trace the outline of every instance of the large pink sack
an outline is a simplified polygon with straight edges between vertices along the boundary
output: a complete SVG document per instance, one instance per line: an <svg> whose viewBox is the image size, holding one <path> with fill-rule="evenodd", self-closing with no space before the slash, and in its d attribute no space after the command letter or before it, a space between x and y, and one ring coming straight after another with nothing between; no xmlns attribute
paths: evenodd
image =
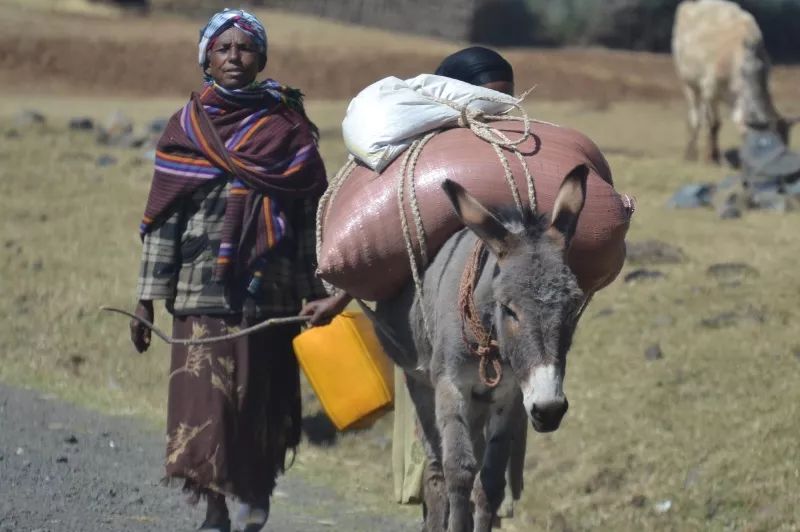
<svg viewBox="0 0 800 532"><path fill-rule="evenodd" d="M393 296L410 278L410 266L402 231L397 196L397 184L401 177L402 156L379 174L361 165L356 168L321 213L322 234L318 273L324 280L356 297L368 300L380 300ZM530 128L534 135L520 146L534 180L537 205L539 212L549 212L552 208L557 190L566 174L578 164L585 163L590 169L587 185L587 197L568 256L569 264L584 291L593 292L607 285L616 278L625 260L625 238L632 209L630 200L614 191L610 170L604 157L592 141L577 131L545 123L532 122ZM456 128L439 133L427 143L419 159L413 176L430 258L461 225L440 186L444 179L456 180L488 208L508 207L514 203L500 160L490 144L480 139L468 128ZM522 166L512 152L506 151L523 204L528 205L527 187ZM499 122L492 125L513 138L519 138L524 127L521 122ZM416 236L407 185L404 204L412 235Z"/></svg>

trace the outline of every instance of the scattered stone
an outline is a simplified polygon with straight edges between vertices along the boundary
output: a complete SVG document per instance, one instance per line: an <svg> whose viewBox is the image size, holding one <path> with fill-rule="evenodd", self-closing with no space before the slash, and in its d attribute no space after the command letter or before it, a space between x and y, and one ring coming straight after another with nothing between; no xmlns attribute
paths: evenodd
<svg viewBox="0 0 800 532"><path fill-rule="evenodd" d="M46 123L46 119L44 115L34 110L22 110L16 114L14 119L15 123L18 127L27 127L35 125L42 125Z"/></svg>
<svg viewBox="0 0 800 532"><path fill-rule="evenodd" d="M100 167L106 167L114 165L117 163L117 159L113 156L105 154L98 157L96 161L96 165Z"/></svg>
<svg viewBox="0 0 800 532"><path fill-rule="evenodd" d="M116 490L112 488L110 488L108 492L109 497L111 498L115 498L117 494Z"/></svg>
<svg viewBox="0 0 800 532"><path fill-rule="evenodd" d="M64 439L64 442L71 445L75 445L78 444L78 440L76 436L74 435L70 435L70 436Z"/></svg>
<svg viewBox="0 0 800 532"><path fill-rule="evenodd" d="M718 329L731 326L736 324L739 322L739 318L736 312L726 311L710 318L701 319L701 325L707 328Z"/></svg>
<svg viewBox="0 0 800 532"><path fill-rule="evenodd" d="M700 325L707 328L718 329L733 326L745 321L761 324L766 321L766 316L763 311L752 307L747 307L738 311L726 311L709 318L701 319Z"/></svg>
<svg viewBox="0 0 800 532"><path fill-rule="evenodd" d="M631 499L630 504L634 507L638 508L642 508L646 505L647 501L647 499L644 495L638 494L639 495L634 495Z"/></svg>
<svg viewBox="0 0 800 532"><path fill-rule="evenodd" d="M147 162L154 162L156 157L156 150L154 149L149 149L140 154L139 159L140 161Z"/></svg>
<svg viewBox="0 0 800 532"><path fill-rule="evenodd" d="M639 269L635 269L625 275L624 282L628 283L636 281L645 280L651 280L660 279L666 277L664 273L656 270Z"/></svg>
<svg viewBox="0 0 800 532"><path fill-rule="evenodd" d="M62 423L56 422L52 422L48 424L47 428L50 430L54 431L63 430L66 426Z"/></svg>
<svg viewBox="0 0 800 532"><path fill-rule="evenodd" d="M715 189L715 185L704 183L702 184L692 184L683 186L668 200L667 205L670 208L694 208L710 206Z"/></svg>
<svg viewBox="0 0 800 532"><path fill-rule="evenodd" d="M741 209L735 206L731 205L726 205L719 210L718 213L720 219L736 219L741 218L742 214Z"/></svg>
<svg viewBox="0 0 800 532"><path fill-rule="evenodd" d="M68 463L68 458L65 456L61 456L56 459L57 464L58 463Z"/></svg>
<svg viewBox="0 0 800 532"><path fill-rule="evenodd" d="M110 440L109 443L109 447L112 449L116 449L117 447L116 443L112 440Z"/></svg>
<svg viewBox="0 0 800 532"><path fill-rule="evenodd" d="M79 117L70 119L68 126L71 130L81 130L85 131L94 129L94 123L92 119L88 117Z"/></svg>
<svg viewBox="0 0 800 532"><path fill-rule="evenodd" d="M31 268L34 272L38 272L42 270L43 268L43 263L42 259L38 259L32 263Z"/></svg>
<svg viewBox="0 0 800 532"><path fill-rule="evenodd" d="M629 263L634 264L646 265L651 264L676 264L685 262L686 258L683 252L679 247L657 240L643 240L645 241L632 242L626 243L626 259Z"/></svg>
<svg viewBox="0 0 800 532"><path fill-rule="evenodd" d="M134 125L131 119L127 117L124 113L117 111L109 117L104 127L98 129L97 141L99 144L127 148L135 148L143 146L148 140L151 135L147 134L137 134L134 130Z"/></svg>
<svg viewBox="0 0 800 532"><path fill-rule="evenodd" d="M650 345L646 350L644 354L647 361L653 361L663 359L663 353L660 345L658 343Z"/></svg>
<svg viewBox="0 0 800 532"><path fill-rule="evenodd" d="M133 132L134 125L131 119L121 111L114 111L107 119L102 131L108 135L115 136L126 134Z"/></svg>
<svg viewBox="0 0 800 532"><path fill-rule="evenodd" d="M779 213L785 213L793 210L793 203L789 197L776 190L771 190L754 193L751 198L752 207L759 209L772 211Z"/></svg>
<svg viewBox="0 0 800 532"><path fill-rule="evenodd" d="M165 130L168 123L169 119L165 118L157 118L152 120L147 124L146 129L150 134L155 135L160 135Z"/></svg>
<svg viewBox="0 0 800 532"><path fill-rule="evenodd" d="M317 523L323 526L332 527L336 526L336 522L334 520L326 519L320 519L316 521Z"/></svg>
<svg viewBox="0 0 800 532"><path fill-rule="evenodd" d="M122 137L116 145L122 148L142 148L148 143L149 137L145 135L137 135L132 133L132 134Z"/></svg>
<svg viewBox="0 0 800 532"><path fill-rule="evenodd" d="M20 447L18 447L15 452L15 453L17 456L21 456L25 454L25 452L24 448Z"/></svg>
<svg viewBox="0 0 800 532"><path fill-rule="evenodd" d="M719 280L737 280L748 277L757 277L761 274L757 269L743 262L727 262L725 263L717 263L712 265L707 268L706 273L709 276Z"/></svg>
<svg viewBox="0 0 800 532"><path fill-rule="evenodd" d="M671 509L672 505L672 500L664 500L658 502L654 504L654 509L657 514L665 514Z"/></svg>

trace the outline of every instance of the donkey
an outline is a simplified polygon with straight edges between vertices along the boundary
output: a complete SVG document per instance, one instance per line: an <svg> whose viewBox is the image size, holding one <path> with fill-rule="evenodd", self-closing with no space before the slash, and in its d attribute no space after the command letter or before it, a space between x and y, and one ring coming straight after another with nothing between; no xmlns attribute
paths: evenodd
<svg viewBox="0 0 800 532"><path fill-rule="evenodd" d="M585 200L587 167L582 164L569 173L560 186L551 218L531 213L492 214L456 182L445 180L443 188L465 228L449 238L424 272L421 298L411 283L395 298L379 302L372 314L380 341L389 355L405 372L408 388L417 413L428 464L425 474L423 515L428 532L490 531L504 494L506 468L514 425L522 403L536 432L556 431L569 405L563 391L566 357L585 296L564 260ZM462 274L477 244L483 244L489 252L483 254L483 267L478 269L473 293L474 309L484 331L491 331L497 349L493 373L479 362L470 345L478 341L455 308L463 289Z"/></svg>

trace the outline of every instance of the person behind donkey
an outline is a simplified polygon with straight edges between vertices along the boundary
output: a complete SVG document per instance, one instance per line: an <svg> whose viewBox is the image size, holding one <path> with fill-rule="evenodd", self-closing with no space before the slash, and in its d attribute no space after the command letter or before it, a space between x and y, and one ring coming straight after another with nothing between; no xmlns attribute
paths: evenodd
<svg viewBox="0 0 800 532"><path fill-rule="evenodd" d="M402 504L420 502L425 461L425 456L416 433L416 417L410 397L406 389L402 370L395 368L395 414L393 444L393 461L395 500ZM480 46L473 46L461 50L446 57L436 69L435 74L512 95L515 89L513 67L499 52ZM507 517L513 515L513 501L519 499L522 488L522 473L527 435L527 419L520 402L518 420L514 430L511 455L506 477L507 481L506 498L498 515Z"/></svg>
<svg viewBox="0 0 800 532"><path fill-rule="evenodd" d="M267 34L258 18L243 10L225 10L213 15L200 33L198 60L206 78L203 90L172 116L157 146L154 175L141 228L143 246L135 315L153 322L153 300L164 300L173 317L174 338L199 338L223 335L273 317L299 314L309 316L312 326L326 323L345 306L340 298L328 297L314 273L315 214L318 199L326 186L326 174L317 144L319 133L304 111L301 92L272 80L256 81L267 64ZM268 519L270 498L278 475L283 472L288 455L300 442L301 420L298 366L290 346L299 326L278 326L230 341L194 346L173 345L169 378L165 482L180 482L193 503L205 498L207 507L201 530L229 531L231 527L226 498L242 502L242 529L250 531L260 530ZM150 330L134 319L130 324L132 342L139 353L149 349Z"/></svg>

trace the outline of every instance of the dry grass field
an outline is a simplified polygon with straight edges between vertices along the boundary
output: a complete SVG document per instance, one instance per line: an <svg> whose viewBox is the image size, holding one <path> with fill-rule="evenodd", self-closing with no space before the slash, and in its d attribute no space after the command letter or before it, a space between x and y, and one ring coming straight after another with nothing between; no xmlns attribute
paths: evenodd
<svg viewBox="0 0 800 532"><path fill-rule="evenodd" d="M572 406L560 430L547 436L530 433L525 490L515 518L504 523L507 530L800 531L800 275L798 271L800 213L748 212L738 220L721 220L710 210L670 210L664 205L674 190L684 183L721 180L726 170L680 160L684 141L683 102L674 98L669 58L589 51L529 52L548 59L544 72L572 72L571 98L555 98L561 88L546 76L527 102L531 115L580 129L590 135L608 155L618 189L636 197L638 206L628 238L633 244L656 239L681 249L683 258L673 264L629 263L618 280L597 296L583 318L570 356L566 386ZM126 320L97 312L101 304L132 307L139 250L137 230L152 170L137 150L98 146L93 133L68 130L68 118L87 115L101 121L114 110L122 110L140 124L151 118L165 116L181 104L185 87L179 83L147 97L147 85L118 95L114 79L103 92L103 76L93 74L94 85L70 89L76 75L53 65L54 75L36 86L24 69L18 86L7 49L0 53L0 77L8 91L0 103L0 295L0 381L51 391L68 400L115 414L140 416L160 426L164 415L168 349L159 342L145 355L136 355L128 342ZM357 506L413 514L391 504L390 463L391 414L368 430L340 435L335 445L324 447L303 443L293 473L337 488ZM311 83L309 113L323 131L323 150L330 173L345 159L338 128L347 102L339 92L327 98L320 83ZM409 57L436 58L455 45L397 37ZM194 24L172 19L152 24L174 25L181 30L163 38L172 46L187 46L186 61L192 61ZM800 112L800 103L789 100L791 85L800 78L800 70L785 68L778 73L779 105L788 111ZM36 109L47 117L46 124L21 126L14 121L20 109ZM662 278L624 283L623 276L640 267L662 272ZM750 267L743 273L712 275L714 264L743 263ZM327 23L322 38L303 33L310 49L335 37ZM66 32L72 18L59 15L44 23ZM286 14L274 42L300 23ZM648 361L644 352L659 343L664 358ZM148 33L141 21L127 24L130 35ZM355 47L353 33L379 33L342 31L342 42ZM306 411L312 415L319 407L307 391ZM626 84L625 97L614 97L613 84ZM722 137L727 146L737 141L729 126ZM635 62L654 73L626 70ZM516 51L511 57L522 63L528 52ZM98 165L100 156L111 156L114 164ZM83 28L102 24L80 17ZM329 81L343 91L353 79L341 82ZM169 317L162 311L157 318L164 325Z"/></svg>

